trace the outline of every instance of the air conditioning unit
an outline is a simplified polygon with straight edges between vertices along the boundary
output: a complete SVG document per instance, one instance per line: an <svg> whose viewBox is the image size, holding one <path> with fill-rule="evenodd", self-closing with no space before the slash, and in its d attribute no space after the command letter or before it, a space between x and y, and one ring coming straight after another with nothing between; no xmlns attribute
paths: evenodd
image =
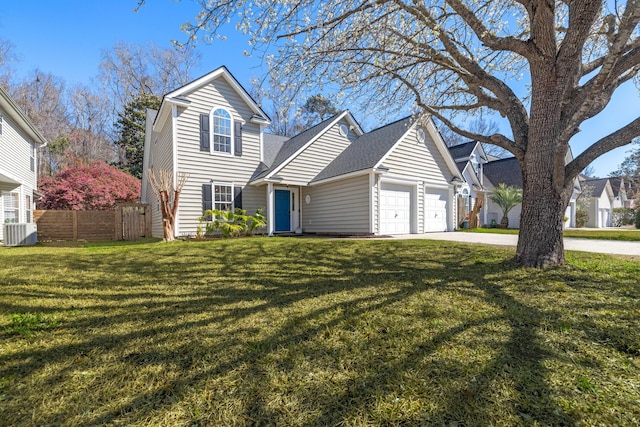
<svg viewBox="0 0 640 427"><path fill-rule="evenodd" d="M37 225L34 223L9 223L4 225L4 246L15 246L32 245L37 243Z"/></svg>

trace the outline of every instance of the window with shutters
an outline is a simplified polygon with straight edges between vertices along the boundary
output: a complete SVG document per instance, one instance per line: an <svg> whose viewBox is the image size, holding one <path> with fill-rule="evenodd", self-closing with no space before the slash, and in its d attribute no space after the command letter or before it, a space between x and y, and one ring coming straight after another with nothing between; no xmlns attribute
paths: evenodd
<svg viewBox="0 0 640 427"><path fill-rule="evenodd" d="M17 192L3 192L3 205L4 219L4 223L19 223L19 207L18 198L19 196Z"/></svg>
<svg viewBox="0 0 640 427"><path fill-rule="evenodd" d="M242 209L242 186L234 186L228 183L211 183L211 184L202 184L202 213L214 209L225 211L233 210L238 208ZM210 216L205 219L211 220Z"/></svg>
<svg viewBox="0 0 640 427"><path fill-rule="evenodd" d="M233 185L227 185L213 184L213 205L214 209L224 211L229 211L233 209Z"/></svg>
<svg viewBox="0 0 640 427"><path fill-rule="evenodd" d="M212 132L213 138L213 151L223 153L232 153L232 142L233 138L232 131L233 128L232 123L232 116L227 110L220 108L213 110L212 116L213 126Z"/></svg>

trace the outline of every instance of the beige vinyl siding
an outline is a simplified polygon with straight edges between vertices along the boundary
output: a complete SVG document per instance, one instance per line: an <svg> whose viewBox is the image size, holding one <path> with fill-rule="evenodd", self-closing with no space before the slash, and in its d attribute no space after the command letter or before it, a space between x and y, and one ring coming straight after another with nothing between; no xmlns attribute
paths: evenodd
<svg viewBox="0 0 640 427"><path fill-rule="evenodd" d="M0 136L0 171L5 172L15 179L31 189L36 187L37 158L34 157L34 171L31 171L30 164L32 142L27 136L11 119L8 114L2 112L3 116L2 133Z"/></svg>
<svg viewBox="0 0 640 427"><path fill-rule="evenodd" d="M360 176L311 187L303 187L302 192L302 227L304 232L327 233L369 234L369 196L370 192L369 185L369 175ZM308 194L312 201L307 205L305 199Z"/></svg>
<svg viewBox="0 0 640 427"><path fill-rule="evenodd" d="M339 132L339 127L343 124L350 126L346 120L341 120L330 128L307 148L276 174L286 182L305 183L310 181L332 161L350 144L348 137L342 136Z"/></svg>
<svg viewBox="0 0 640 427"><path fill-rule="evenodd" d="M162 169L173 170L173 154L171 118L163 124L162 129L158 132L152 135L150 151L150 161L149 168L153 162L153 168L157 170ZM147 184L147 202L152 213L152 237L163 237L162 217L159 208L159 202L158 198L149 184Z"/></svg>
<svg viewBox="0 0 640 427"><path fill-rule="evenodd" d="M414 180L418 182L416 198L417 204L417 218L415 222L417 229L411 232L424 233L424 193L432 185L440 186L447 185L453 176L448 168L444 159L430 135L425 132L425 140L422 144L417 139L415 126L397 146L392 149L388 156L381 164L390 170L385 174L384 178ZM379 211L378 199L376 200L375 211ZM447 211L452 204L449 199L447 207ZM379 223L376 217L376 233Z"/></svg>
<svg viewBox="0 0 640 427"><path fill-rule="evenodd" d="M33 192L36 188L37 161L37 157L34 157L34 171L31 171L31 159L32 142L22 130L9 116L6 112L0 110L3 116L2 133L0 136L0 174L6 175L20 184L4 181L0 176L0 240L3 240L4 208L4 203L3 192L10 193L18 193L19 222L26 222L26 195L33 196Z"/></svg>
<svg viewBox="0 0 640 427"><path fill-rule="evenodd" d="M440 184L448 184L450 180L453 176L447 167L444 159L428 133L427 132L424 144L417 141L415 127L409 133L392 151L382 164L389 169L388 175L395 177L418 178L429 183Z"/></svg>
<svg viewBox="0 0 640 427"><path fill-rule="evenodd" d="M246 187L249 180L260 162L260 126L249 122L254 113L244 101L221 76L209 84L190 93L186 97L192 104L186 109L181 109L177 122L177 171L189 173L190 177L185 186L181 197L179 213L179 235L192 235L196 234L197 219L202 213L202 185L212 182L227 183L231 185L243 187L243 207L252 215L257 207L266 207L266 190ZM242 156L200 151L200 135L199 126L200 114L209 114L215 106L225 108L231 113L233 120L243 122L242 137ZM262 191L263 197L259 196Z"/></svg>

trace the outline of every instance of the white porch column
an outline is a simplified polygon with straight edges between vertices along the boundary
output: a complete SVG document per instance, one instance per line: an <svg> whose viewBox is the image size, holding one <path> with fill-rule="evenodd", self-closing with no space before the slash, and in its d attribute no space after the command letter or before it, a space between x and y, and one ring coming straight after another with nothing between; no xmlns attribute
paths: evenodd
<svg viewBox="0 0 640 427"><path fill-rule="evenodd" d="M274 225L275 227L274 221L275 217L274 208L274 190L273 183L268 183L267 186L267 230L269 236L273 236L274 232Z"/></svg>

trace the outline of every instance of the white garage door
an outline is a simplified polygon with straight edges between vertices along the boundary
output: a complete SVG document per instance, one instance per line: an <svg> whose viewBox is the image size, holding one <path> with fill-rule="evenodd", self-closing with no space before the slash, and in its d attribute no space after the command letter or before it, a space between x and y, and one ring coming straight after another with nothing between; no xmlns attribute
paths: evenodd
<svg viewBox="0 0 640 427"><path fill-rule="evenodd" d="M444 192L441 194L427 190L425 194L425 223L424 228L425 232L439 232L447 230L447 216L446 214L447 196Z"/></svg>
<svg viewBox="0 0 640 427"><path fill-rule="evenodd" d="M411 188L405 186L397 185L383 184L380 193L380 234L407 234L411 232Z"/></svg>

